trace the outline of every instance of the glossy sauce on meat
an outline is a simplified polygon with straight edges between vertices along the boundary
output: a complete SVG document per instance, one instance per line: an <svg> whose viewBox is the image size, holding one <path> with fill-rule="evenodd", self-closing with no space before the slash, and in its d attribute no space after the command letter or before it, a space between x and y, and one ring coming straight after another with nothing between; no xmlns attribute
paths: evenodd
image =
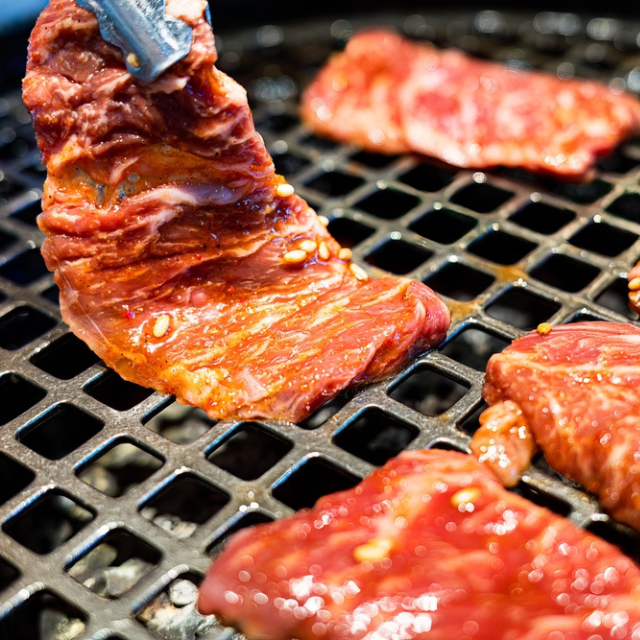
<svg viewBox="0 0 640 640"><path fill-rule="evenodd" d="M517 339L502 352L491 357L488 363L483 396L490 406L480 418L482 426L474 435L471 447L480 460L490 465L506 484L514 484L527 466L534 451L539 447L551 467L563 475L576 481L598 497L605 509L616 519L640 530L640 328L632 324L600 322L583 322L553 327L548 334L533 332Z"/></svg>
<svg viewBox="0 0 640 640"><path fill-rule="evenodd" d="M203 0L168 0L167 12L193 26L193 43L190 53L149 85L136 80L126 70L121 51L101 40L95 16L69 0L53 0L40 16L31 38L24 92L48 174L39 225L47 237L41 250L60 290L62 314L74 332L125 379L174 395L181 401L202 407L213 417L268 417L299 420L347 386L390 376L412 357L441 341L451 320L443 302L425 285L396 277L368 280L365 272L350 261L316 215L275 170L260 136L255 132L244 89L214 67L217 55Z"/></svg>
<svg viewBox="0 0 640 640"><path fill-rule="evenodd" d="M388 153L417 152L436 157L456 166L480 168L504 165L574 177L584 177L599 154L604 154L640 127L640 102L631 95L613 91L603 84L584 80L563 80L546 73L520 71L470 57L456 50L442 50L409 41L390 31L376 30L353 35L344 52L332 57L303 96L302 117L317 133L343 141L358 144L371 151Z"/></svg>
<svg viewBox="0 0 640 640"><path fill-rule="evenodd" d="M616 548L545 509L504 489L496 477L471 456L451 451L425 450L400 454L352 489L319 499L315 506L290 517L236 533L214 562L200 590L199 609L204 613L215 613L253 639L286 640L290 638L369 640L592 640L640 638L640 570Z"/></svg>

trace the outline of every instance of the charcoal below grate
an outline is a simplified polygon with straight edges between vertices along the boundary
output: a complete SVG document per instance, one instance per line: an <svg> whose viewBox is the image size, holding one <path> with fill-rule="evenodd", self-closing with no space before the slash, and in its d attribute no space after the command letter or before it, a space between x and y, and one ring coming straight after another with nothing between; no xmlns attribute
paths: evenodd
<svg viewBox="0 0 640 640"><path fill-rule="evenodd" d="M11 615L0 620L0 637L9 639L32 640L71 640L81 637L84 633L88 616L72 604L48 590L43 590L35 593L15 608Z"/></svg>
<svg viewBox="0 0 640 640"><path fill-rule="evenodd" d="M100 596L111 599L118 599L130 590L151 571L161 558L160 552L124 529L117 529L109 534L68 569L68 575L84 585L87 589Z"/></svg>
<svg viewBox="0 0 640 640"><path fill-rule="evenodd" d="M146 606L137 617L138 621L164 640L192 640L197 637L201 640L212 639L219 636L219 624L214 616L203 616L196 609L197 591L201 578L191 574L184 574L175 580ZM217 633L210 633L215 629Z"/></svg>
<svg viewBox="0 0 640 640"><path fill-rule="evenodd" d="M118 566L112 566L118 555L118 550L109 544L103 543L96 547L70 569L69 575L100 596L112 598L118 598L132 588L151 568L152 564L138 558L130 558Z"/></svg>

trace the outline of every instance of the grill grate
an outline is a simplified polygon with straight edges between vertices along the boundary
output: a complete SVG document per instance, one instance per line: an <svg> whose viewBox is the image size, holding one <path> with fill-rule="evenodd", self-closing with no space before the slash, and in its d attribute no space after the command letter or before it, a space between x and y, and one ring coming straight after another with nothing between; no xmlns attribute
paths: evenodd
<svg viewBox="0 0 640 640"><path fill-rule="evenodd" d="M57 292L38 252L42 237L35 224L44 174L15 77L4 83L0 97L0 581L0 636L26 639L92 637L103 639L229 637L232 633L191 615L189 596L227 535L244 526L271 520L311 504L322 494L351 486L375 467L405 448L438 447L465 450L482 409L481 388L486 360L517 336L544 321L559 323L585 319L638 320L626 305L626 274L640 255L640 139L628 142L599 164L597 177L584 185L569 184L511 169L482 172L459 170L415 156L379 156L312 136L296 117L297 94L332 50L340 48L355 29L374 24L394 25L409 36L451 46L519 68L538 68L564 76L596 78L640 93L639 24L555 13L525 15L484 11L478 14L394 15L283 27L268 26L219 38L221 67L247 86L257 125L278 167L309 202L330 219L329 229L371 275L407 274L432 286L449 304L454 318L448 340L393 379L334 399L299 425L281 422L217 422L168 398L125 382L104 367L59 319ZM617 544L640 561L638 535L610 521L584 493L552 472L540 456L516 491ZM174 624L156 613L174 609Z"/></svg>

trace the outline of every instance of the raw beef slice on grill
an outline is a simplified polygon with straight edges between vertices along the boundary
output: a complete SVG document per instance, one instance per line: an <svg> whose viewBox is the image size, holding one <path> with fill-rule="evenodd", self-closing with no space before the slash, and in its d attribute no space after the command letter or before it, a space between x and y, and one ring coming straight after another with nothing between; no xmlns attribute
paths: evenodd
<svg viewBox="0 0 640 640"><path fill-rule="evenodd" d="M47 236L41 250L60 290L62 315L74 332L125 379L177 396L180 401L202 407L211 417L272 417L297 421L347 386L390 376L412 357L442 340L451 321L446 306L428 287L400 277L368 280L365 272L347 258L313 210L277 174L260 136L255 132L244 89L214 67L216 56L212 31L203 14L205 1L168 0L166 11L193 26L191 53L149 85L138 81L126 71L121 51L101 40L95 16L69 0L53 0L40 16L31 38L24 92L48 174L39 225Z"/></svg>
<svg viewBox="0 0 640 640"><path fill-rule="evenodd" d="M549 333L532 332L518 339L488 361L483 396L490 406L480 417L481 428L474 434L471 447L480 460L488 464L508 486L515 484L539 447L551 467L561 474L577 482L597 496L605 509L616 519L640 531L640 328L631 324L602 322L584 322L553 327Z"/></svg>
<svg viewBox="0 0 640 640"><path fill-rule="evenodd" d="M585 177L597 156L611 150L624 138L640 129L640 102L630 94L621 94L600 83L583 80L563 80L546 73L518 71L498 64L479 60L455 50L443 50L409 41L390 31L374 30L354 35L344 51L333 56L308 88L302 99L302 117L317 133L345 142L356 143L373 152L391 153L416 152L436 157L456 166L481 168L499 165L514 166L566 176Z"/></svg>
<svg viewBox="0 0 640 640"><path fill-rule="evenodd" d="M236 533L216 559L200 589L199 608L205 614L215 613L252 639L403 640L592 640L610 638L640 639L640 569L616 548L557 515L505 489L495 476L473 457L449 450L403 452L354 488L319 499L315 506L290 517Z"/></svg>

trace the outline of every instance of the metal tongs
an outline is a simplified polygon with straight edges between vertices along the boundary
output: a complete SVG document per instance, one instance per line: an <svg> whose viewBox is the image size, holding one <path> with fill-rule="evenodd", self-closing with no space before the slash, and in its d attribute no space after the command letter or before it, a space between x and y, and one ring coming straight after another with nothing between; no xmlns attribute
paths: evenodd
<svg viewBox="0 0 640 640"><path fill-rule="evenodd" d="M93 12L97 17L102 37L105 41L118 47L124 52L127 69L131 75L145 82L151 82L169 67L189 53L192 41L192 28L181 20L165 14L165 0L76 0L78 5ZM210 22L209 10L207 5L207 18Z"/></svg>

